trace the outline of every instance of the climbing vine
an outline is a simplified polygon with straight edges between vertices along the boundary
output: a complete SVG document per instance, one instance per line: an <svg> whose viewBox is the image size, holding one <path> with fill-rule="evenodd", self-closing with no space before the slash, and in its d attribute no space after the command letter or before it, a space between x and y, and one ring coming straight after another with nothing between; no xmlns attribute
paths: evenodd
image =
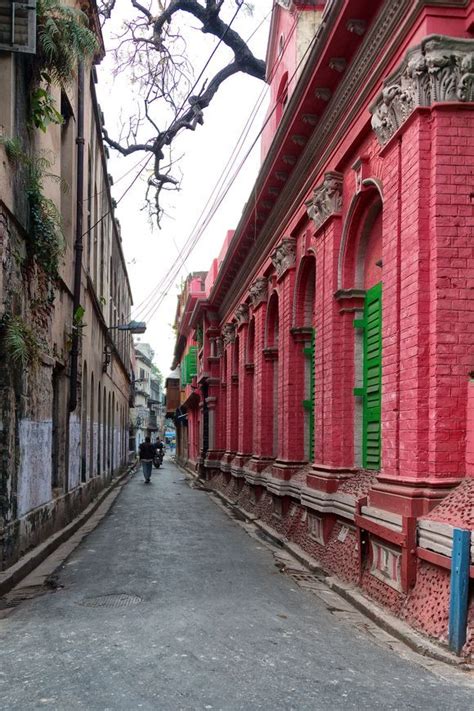
<svg viewBox="0 0 474 711"><path fill-rule="evenodd" d="M15 165L23 167L25 176L25 193L28 199L29 215L29 227L27 239L27 245L28 255L39 263L47 275L54 280L58 277L60 256L63 252L65 243L61 223L61 217L55 203L44 195L44 183L45 179L62 182L59 177L49 172L52 163L44 152L30 156L24 151L21 142L18 138L0 138L0 142L4 145L8 159ZM68 188L61 183L62 190Z"/></svg>

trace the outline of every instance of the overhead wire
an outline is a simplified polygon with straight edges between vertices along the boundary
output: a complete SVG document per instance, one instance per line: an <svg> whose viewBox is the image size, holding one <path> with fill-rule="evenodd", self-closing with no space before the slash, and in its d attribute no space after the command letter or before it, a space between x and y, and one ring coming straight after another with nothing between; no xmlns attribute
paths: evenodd
<svg viewBox="0 0 474 711"><path fill-rule="evenodd" d="M205 218L198 232L194 234L198 223L224 175L226 180L230 171L229 167L235 153L236 145L233 151L213 190L190 235L171 267L156 286L152 292L136 309L141 309L142 318L152 318L161 304L175 278L177 277L181 268L176 269L177 263L183 260L183 253L186 253L184 259L187 259L198 242L207 226L229 191L242 167L246 161L276 109L275 105L268 116L249 149L235 171L227 185L222 186L220 192L216 197L210 212ZM269 80L271 82L297 25L298 17L296 17L278 60L272 70ZM253 124L255 106L260 106L264 96L270 85L266 84L252 111L246 125ZM312 43L311 42L291 78L292 80L309 50ZM249 128L245 133L245 139L248 134ZM238 145L242 136L242 132L237 144ZM157 301L153 299L158 296Z"/></svg>
<svg viewBox="0 0 474 711"><path fill-rule="evenodd" d="M233 183L235 178L255 146L263 131L271 118L277 107L277 102L267 117L261 129L243 159L234 173L232 178L215 207L217 209L228 192ZM317 31L308 46L299 61L295 70L289 80L290 83L295 76L311 48L317 36ZM167 293L167 288L155 304L153 310L148 310L146 317L149 320L151 320L161 305ZM215 209L212 215L207 219L195 241L189 248L186 253L186 259L198 242L204 230L207 226L215 211ZM179 272L169 270L167 274L171 277L167 282L168 285L175 279Z"/></svg>
<svg viewBox="0 0 474 711"><path fill-rule="evenodd" d="M234 161L234 156L240 152L253 124L273 78L283 58L286 49L296 28L299 14L297 15L291 28L277 61L273 67L268 79L254 105L236 143L231 153L193 227L188 238L168 271L143 301L136 305L134 312L145 314L155 297L159 294L170 271L174 269L178 261L183 262L183 253L192 240L206 209L219 188L223 189L222 185L227 179ZM250 39L274 11L274 6L245 42L249 43ZM205 219L204 229L209 224L209 220ZM211 208L211 218L215 213L215 208ZM219 193L217 193L214 203L219 199ZM200 238L203 227L202 226L198 234ZM228 193L227 189L223 198ZM217 206L221 204L222 198ZM176 274L171 280L175 278Z"/></svg>
<svg viewBox="0 0 474 711"><path fill-rule="evenodd" d="M223 34L219 39L218 43L209 56L200 73L184 100L174 120L176 120L189 99L192 91L194 91L204 72L208 66L231 26L242 6L240 3L226 28ZM130 184L116 202L117 206L120 203L141 175L154 155L152 152L145 161L143 165ZM97 226L109 215L113 213L114 207L104 213L93 225L89 226L82 236L83 237L87 236L88 233ZM144 159L142 158L136 165L138 165ZM125 174L126 175L131 172L133 168Z"/></svg>

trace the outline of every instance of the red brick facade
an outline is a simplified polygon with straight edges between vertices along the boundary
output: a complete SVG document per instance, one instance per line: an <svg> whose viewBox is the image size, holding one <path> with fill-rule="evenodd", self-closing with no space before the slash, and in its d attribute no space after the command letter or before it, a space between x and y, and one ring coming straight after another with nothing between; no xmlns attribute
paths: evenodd
<svg viewBox="0 0 474 711"><path fill-rule="evenodd" d="M474 3L469 1L390 0L382 1L335 0L315 9L295 2L289 10L275 7L268 58L274 113L263 136L263 165L238 227L227 239L224 252L208 273L204 292L183 308L190 316L179 320L176 363L199 332L198 373L186 391L188 447L179 451L183 462L196 468L208 482L322 562L328 570L362 587L367 593L427 633L445 640L452 526L473 527L474 497L474 390L470 379L473 368L474 309L471 297L474 281ZM304 57L300 40L305 32L310 41ZM287 74L288 82L284 102L280 85ZM464 653L472 652L472 631Z"/></svg>

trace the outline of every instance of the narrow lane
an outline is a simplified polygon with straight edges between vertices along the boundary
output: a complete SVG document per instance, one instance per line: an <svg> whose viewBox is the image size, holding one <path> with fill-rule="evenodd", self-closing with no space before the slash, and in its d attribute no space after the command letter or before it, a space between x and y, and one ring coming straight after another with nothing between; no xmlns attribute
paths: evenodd
<svg viewBox="0 0 474 711"><path fill-rule="evenodd" d="M301 710L383 709L389 711L415 709L466 711L472 708L472 689L450 683L403 659L329 613L318 598L295 586L291 579L279 573L270 552L213 503L205 492L190 488L181 472L166 459L164 468L153 474L153 483L146 486L138 473L128 484L107 517L81 545L62 568L59 581L63 588L22 604L12 615L0 621L0 708L21 711L32 709L123 711L171 711L196 709L249 710ZM121 594L142 598L142 603L125 607L90 607L96 597ZM132 598L118 598L118 602L134 602Z"/></svg>

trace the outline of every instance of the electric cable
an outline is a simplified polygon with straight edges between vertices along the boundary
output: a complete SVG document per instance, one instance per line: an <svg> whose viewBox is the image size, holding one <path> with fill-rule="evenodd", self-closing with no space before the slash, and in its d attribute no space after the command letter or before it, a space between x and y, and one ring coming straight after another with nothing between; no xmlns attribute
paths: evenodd
<svg viewBox="0 0 474 711"><path fill-rule="evenodd" d="M227 194L235 179L261 135L261 134L276 110L278 104L276 103L272 109L252 144L249 150L239 165L232 178L221 197L215 209L219 207L222 201ZM317 36L317 31L299 61L296 68L289 81L293 79L311 48ZM186 253L186 259L196 245L203 233L213 215L210 215L197 237L190 246ZM153 309L147 311L147 319L151 320L162 303L167 293L167 289L165 289L165 293L157 301ZM168 284L173 282L179 272L172 271L173 266L165 276L171 277L166 281L168 289Z"/></svg>
<svg viewBox="0 0 474 711"><path fill-rule="evenodd" d="M226 164L223 169L200 214L188 238L178 254L170 269L160 280L147 297L135 307L134 312L139 313L148 312L152 301L162 287L168 275L174 268L179 261L184 262L183 253L190 243L201 219L206 209L219 186L219 184L227 179L236 152L240 151L243 142L247 136L263 101L265 95L269 89L269 84L266 84L263 89L254 106ZM282 59L297 25L299 14L298 13L291 28L277 61L273 67L270 75L268 81L271 82ZM219 206L227 193L229 188L228 187L218 205ZM270 14L269 12L259 25L259 28ZM204 228L209 224L209 219L205 219ZM251 150L260 136L260 132L253 144ZM215 208L212 209L211 218L215 213ZM241 165L244 163L248 156L247 154ZM250 36L251 37L255 34L256 29ZM270 13L273 13L274 9L273 7ZM266 122L262 128L266 126Z"/></svg>
<svg viewBox="0 0 474 711"><path fill-rule="evenodd" d="M224 170L219 178L188 239L172 265L168 271L144 301L137 305L136 310L141 313L145 313L148 318L156 312L155 306L161 305L162 299L158 298L157 302L152 303L159 290L165 288L158 296L165 297L171 283L179 273L176 269L176 264L183 260L183 254L186 250L185 261L194 248L220 205L227 194L234 181L255 145L268 122L276 109L275 105L253 142L249 150L239 165L228 185L221 188L222 194L217 196L209 215L208 214L195 237L194 232L202 216L224 173L226 180L229 173L228 167L235 152L236 146ZM292 28L277 62L273 68L269 81L271 81L281 60L297 24L297 17ZM264 96L270 86L266 85L257 101L258 109ZM302 58L291 78L293 78L306 54ZM255 110L251 110L251 117ZM249 134L247 130L245 137Z"/></svg>

